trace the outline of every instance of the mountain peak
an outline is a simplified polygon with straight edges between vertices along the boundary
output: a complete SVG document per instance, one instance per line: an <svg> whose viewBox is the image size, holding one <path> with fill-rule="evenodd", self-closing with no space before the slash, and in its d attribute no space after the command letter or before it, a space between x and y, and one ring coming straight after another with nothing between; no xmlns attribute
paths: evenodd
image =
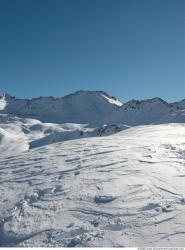
<svg viewBox="0 0 185 250"><path fill-rule="evenodd" d="M113 112L119 107L123 105L119 100L110 96L104 91L87 91L81 90L72 94L61 97L41 97L30 99L18 99L9 95L1 94L0 107L1 113L4 113L22 116L37 118L43 121L51 122L68 123L91 123L96 120L100 119L104 116L111 114Z"/></svg>
<svg viewBox="0 0 185 250"><path fill-rule="evenodd" d="M9 114L18 116L35 118L45 122L68 123L76 123L96 125L109 124L119 122L127 125L146 124L153 123L167 115L172 116L170 115L179 109L185 109L185 100L175 103L170 104L158 97L142 100L136 100L134 99L124 104L114 97L101 90L94 91L86 90L80 90L63 97L55 97L51 96L47 97L40 97L29 99L20 99L5 93L0 93L0 113ZM168 116L166 120L170 120Z"/></svg>
<svg viewBox="0 0 185 250"><path fill-rule="evenodd" d="M142 106L145 105L153 104L154 105L162 105L160 104L167 106L169 106L169 104L165 101L162 99L158 97L154 97L154 98L142 100L137 100L133 99L127 102L124 106L126 108L133 108L131 109L139 108L142 104Z"/></svg>

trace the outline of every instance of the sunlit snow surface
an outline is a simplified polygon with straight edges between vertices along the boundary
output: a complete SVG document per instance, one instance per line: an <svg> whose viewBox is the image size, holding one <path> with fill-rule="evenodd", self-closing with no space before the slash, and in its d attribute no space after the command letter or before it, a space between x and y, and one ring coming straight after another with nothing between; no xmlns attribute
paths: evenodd
<svg viewBox="0 0 185 250"><path fill-rule="evenodd" d="M143 246L185 246L185 124L170 124L166 125L141 126L130 128L110 136L85 138L50 144L40 147L36 147L25 152L1 156L0 161L0 246L28 246L32 247L43 246L49 247L75 246L79 247L86 246L126 247Z"/></svg>

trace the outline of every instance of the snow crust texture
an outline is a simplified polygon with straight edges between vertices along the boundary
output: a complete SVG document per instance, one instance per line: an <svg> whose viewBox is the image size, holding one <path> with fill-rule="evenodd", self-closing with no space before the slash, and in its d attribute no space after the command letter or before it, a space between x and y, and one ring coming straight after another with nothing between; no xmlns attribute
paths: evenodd
<svg viewBox="0 0 185 250"><path fill-rule="evenodd" d="M0 95L0 247L130 247L155 246L166 247L185 246L185 120L184 101L177 103L170 104L158 98L142 101L133 100L124 104L103 92L92 92L80 91L74 94L61 98L38 98L31 100L19 100L7 95Z"/></svg>
<svg viewBox="0 0 185 250"><path fill-rule="evenodd" d="M37 148L9 157L1 157L0 164L0 197L1 201L0 212L1 217L0 222L0 246L49 246L53 247L62 246L72 247L77 246L126 246L184 246L185 226L185 145L184 141L185 129L185 124L141 126L128 129L113 135L102 137L87 138L57 143Z"/></svg>

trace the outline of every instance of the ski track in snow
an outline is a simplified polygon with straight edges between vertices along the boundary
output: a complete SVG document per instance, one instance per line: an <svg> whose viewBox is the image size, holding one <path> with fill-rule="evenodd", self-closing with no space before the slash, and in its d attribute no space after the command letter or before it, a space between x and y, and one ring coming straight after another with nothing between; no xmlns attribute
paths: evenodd
<svg viewBox="0 0 185 250"><path fill-rule="evenodd" d="M161 246L185 246L185 240L185 124L169 124L167 125L141 126L128 129L113 135L102 137L87 138L55 143L20 153L14 156L0 157L0 198L1 202L0 211L0 246L61 247L104 246L108 247Z"/></svg>

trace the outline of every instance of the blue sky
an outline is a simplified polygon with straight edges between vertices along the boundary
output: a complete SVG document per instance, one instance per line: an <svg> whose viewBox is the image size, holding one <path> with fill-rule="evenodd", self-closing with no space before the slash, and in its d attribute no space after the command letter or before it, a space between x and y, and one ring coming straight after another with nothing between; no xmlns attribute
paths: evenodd
<svg viewBox="0 0 185 250"><path fill-rule="evenodd" d="M185 0L180 0L0 0L0 92L6 92L19 97L33 97L44 95L62 96L80 89L89 90L104 90L124 101L131 99L143 99L158 96L169 101L179 100L185 98Z"/></svg>

